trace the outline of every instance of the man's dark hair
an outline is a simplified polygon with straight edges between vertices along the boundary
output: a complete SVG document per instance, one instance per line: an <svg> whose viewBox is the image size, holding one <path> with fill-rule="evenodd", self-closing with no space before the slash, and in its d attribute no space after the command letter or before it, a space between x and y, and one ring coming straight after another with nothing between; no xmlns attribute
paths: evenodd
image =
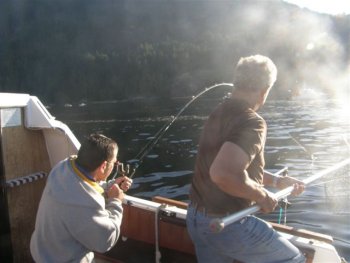
<svg viewBox="0 0 350 263"><path fill-rule="evenodd" d="M105 161L111 161L113 158L114 150L119 148L118 147L117 143L112 139L105 136L101 134L92 134L84 140L78 152L76 162L88 171L91 172L93 171Z"/></svg>

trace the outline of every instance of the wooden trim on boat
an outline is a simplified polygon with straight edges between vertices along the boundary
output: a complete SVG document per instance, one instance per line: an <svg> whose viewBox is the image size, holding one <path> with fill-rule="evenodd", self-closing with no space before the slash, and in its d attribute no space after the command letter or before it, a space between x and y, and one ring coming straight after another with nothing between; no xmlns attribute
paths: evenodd
<svg viewBox="0 0 350 263"><path fill-rule="evenodd" d="M305 238L317 240L325 242L331 244L333 243L333 239L331 236L310 231L303 229L299 229L292 227L279 224L271 222L269 222L274 229L278 231L297 236ZM184 202L174 200L159 196L153 196L152 201L163 204L171 205L172 206L176 206L183 209L187 209L188 204Z"/></svg>
<svg viewBox="0 0 350 263"><path fill-rule="evenodd" d="M333 239L331 236L310 231L303 229L299 229L292 227L279 224L271 222L269 222L274 229L278 231L305 238L317 240L325 242L329 244L331 244L333 243Z"/></svg>
<svg viewBox="0 0 350 263"><path fill-rule="evenodd" d="M188 205L188 204L184 202L171 199L164 197L158 196L154 196L152 199L152 201L162 204L165 204L175 206L179 208L186 209L187 209Z"/></svg>

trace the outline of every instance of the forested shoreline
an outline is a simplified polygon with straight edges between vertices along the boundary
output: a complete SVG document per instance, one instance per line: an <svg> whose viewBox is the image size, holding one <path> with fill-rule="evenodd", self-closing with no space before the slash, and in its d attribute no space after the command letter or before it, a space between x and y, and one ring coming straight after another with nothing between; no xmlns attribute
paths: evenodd
<svg viewBox="0 0 350 263"><path fill-rule="evenodd" d="M272 98L286 98L296 95L304 88L316 88L326 92L331 92L331 84L340 88L346 85L350 56L350 15L332 16L317 14L280 1L251 1L153 0L146 1L130 0L60 0L10 1L4 0L0 4L0 91L28 93L39 96L47 103L77 103L82 101L99 100L126 99L141 97L165 98L192 95L202 89L216 83L232 81L233 66L241 56L259 53L270 56L278 66L279 75Z"/></svg>

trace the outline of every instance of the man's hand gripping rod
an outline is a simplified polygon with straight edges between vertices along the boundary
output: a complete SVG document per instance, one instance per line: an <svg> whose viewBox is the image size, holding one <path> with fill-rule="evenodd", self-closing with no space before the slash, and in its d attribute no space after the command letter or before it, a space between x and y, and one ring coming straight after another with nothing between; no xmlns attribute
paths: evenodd
<svg viewBox="0 0 350 263"><path fill-rule="evenodd" d="M219 232L223 230L227 226L241 219L246 216L259 212L260 208L257 204L247 208L243 210L227 216L226 217L213 219L210 224L210 229L214 232ZM316 180L345 166L350 164L350 158L347 159L332 166L318 173L303 180L303 184L307 185ZM293 190L293 186L290 186L276 193L275 194L276 199L279 200L284 198L290 195ZM285 170L285 168L280 171L278 171L275 175L279 174Z"/></svg>

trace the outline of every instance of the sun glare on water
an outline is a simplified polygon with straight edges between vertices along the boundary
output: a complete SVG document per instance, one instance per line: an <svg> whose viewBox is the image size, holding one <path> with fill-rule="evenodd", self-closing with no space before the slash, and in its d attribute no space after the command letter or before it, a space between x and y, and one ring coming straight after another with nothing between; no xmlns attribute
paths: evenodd
<svg viewBox="0 0 350 263"><path fill-rule="evenodd" d="M349 121L350 123L350 111L349 98L346 100L345 98L344 101L340 101L339 103L340 103L341 112L340 113L341 116L339 117L347 118Z"/></svg>
<svg viewBox="0 0 350 263"><path fill-rule="evenodd" d="M348 121L350 127L350 64L342 77L342 80L339 82L334 91L334 94L339 106L340 110L340 117Z"/></svg>

